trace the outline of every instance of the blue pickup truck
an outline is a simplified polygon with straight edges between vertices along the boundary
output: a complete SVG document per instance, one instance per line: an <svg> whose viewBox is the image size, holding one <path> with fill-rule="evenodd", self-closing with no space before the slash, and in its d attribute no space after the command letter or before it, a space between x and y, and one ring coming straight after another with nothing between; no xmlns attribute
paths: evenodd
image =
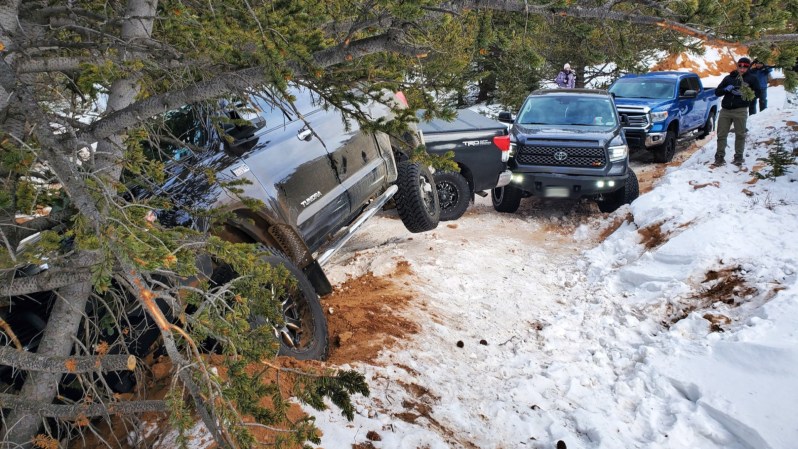
<svg viewBox="0 0 798 449"><path fill-rule="evenodd" d="M631 150L646 149L652 151L656 162L669 162L674 156L677 138L692 137L703 138L713 131L719 107L719 99L714 92L714 88L704 88L700 79L695 73L685 72L652 72L638 75L630 74L617 79L609 88L610 93L614 95L616 107L623 123L627 142Z"/></svg>

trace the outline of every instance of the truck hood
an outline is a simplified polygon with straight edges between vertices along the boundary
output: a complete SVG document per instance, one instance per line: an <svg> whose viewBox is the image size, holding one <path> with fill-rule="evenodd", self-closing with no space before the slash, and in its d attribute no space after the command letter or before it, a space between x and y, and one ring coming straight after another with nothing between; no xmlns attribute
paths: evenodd
<svg viewBox="0 0 798 449"><path fill-rule="evenodd" d="M662 99L640 98L620 98L616 97L615 102L616 106L620 107L625 106L636 106L641 107L646 106L652 109L652 110L672 102L674 100L668 99Z"/></svg>
<svg viewBox="0 0 798 449"><path fill-rule="evenodd" d="M546 140L550 139L559 140L567 139L591 141L599 141L603 145L605 141L610 140L620 133L620 126L610 127L564 126L540 125L524 125L514 124L511 133L516 142L522 143L529 139L539 139Z"/></svg>

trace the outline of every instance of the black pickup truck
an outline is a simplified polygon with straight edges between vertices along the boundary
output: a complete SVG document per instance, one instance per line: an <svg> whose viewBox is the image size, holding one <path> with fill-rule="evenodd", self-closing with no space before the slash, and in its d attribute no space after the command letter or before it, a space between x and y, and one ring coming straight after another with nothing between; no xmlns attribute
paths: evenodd
<svg viewBox="0 0 798 449"><path fill-rule="evenodd" d="M627 163L629 150L612 96L607 91L583 89L536 90L525 99L515 121L509 112L502 112L498 119L512 124L510 135L512 148L509 166L513 173L511 184L493 190L492 201L496 211L512 213L517 210L522 198L532 196L556 198L575 198L588 197L596 200L601 211L610 212L636 199L639 193L638 179Z"/></svg>
<svg viewBox="0 0 798 449"><path fill-rule="evenodd" d="M297 280L297 288L282 298L284 325L272 325L282 354L301 359L324 359L328 352L327 323L318 297L331 293L331 286L321 267L372 216L393 198L401 220L410 232L425 232L438 226L440 210L434 180L428 168L408 159L387 134L366 132L358 124L305 88L295 87L290 90L293 105L277 92L263 92L243 101L188 106L161 115L150 124L164 135L157 150L170 159L165 184L141 194L168 196L176 208L159 212L155 218L164 226L188 226L203 232L211 230L211 224L195 211L214 208L226 211L224 223L213 231L228 241L260 244L265 250L267 263L284 266ZM37 296L3 298L15 306L10 314L0 310L0 317L16 331L26 348L35 351L46 322L52 291ZM127 337L124 345L131 354L142 358L159 334L146 313L127 316L133 328L143 330ZM208 261L199 268L211 282L220 285L236 277L231 268ZM374 119L390 114L389 107L376 103L364 106ZM0 365L0 378L7 382L18 382L17 373ZM131 379L117 379L112 386L117 391L130 391ZM226 181L235 181L242 194L234 195L220 184ZM387 100L406 106L403 96L390 94ZM251 209L243 198L259 199L262 205ZM29 267L34 274L45 267Z"/></svg>
<svg viewBox="0 0 798 449"><path fill-rule="evenodd" d="M507 126L467 109L457 110L456 118L451 122L442 119L424 120L424 110L417 111L419 130L423 136L428 154L443 156L450 151L454 153L454 161L458 166L460 172L448 171L437 171L434 175L441 209L440 220L457 220L464 214L475 194L506 185L510 182L511 172L506 168L509 157L509 139Z"/></svg>

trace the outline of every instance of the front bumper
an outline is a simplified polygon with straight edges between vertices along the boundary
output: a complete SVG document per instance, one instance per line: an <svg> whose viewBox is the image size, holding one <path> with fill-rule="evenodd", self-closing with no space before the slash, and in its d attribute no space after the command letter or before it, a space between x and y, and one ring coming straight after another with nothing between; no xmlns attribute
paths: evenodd
<svg viewBox="0 0 798 449"><path fill-rule="evenodd" d="M507 185L511 182L513 173L509 170L506 170L499 174L498 181L496 187L503 187Z"/></svg>
<svg viewBox="0 0 798 449"><path fill-rule="evenodd" d="M559 198L569 198L576 199L581 197L612 193L624 187L628 174L628 169L622 175L612 176L600 176L568 175L548 173L513 173L511 185L538 197Z"/></svg>
<svg viewBox="0 0 798 449"><path fill-rule="evenodd" d="M631 149L639 150L654 147L663 144L666 136L666 132L650 132L640 129L625 129L624 132L626 137L627 143Z"/></svg>

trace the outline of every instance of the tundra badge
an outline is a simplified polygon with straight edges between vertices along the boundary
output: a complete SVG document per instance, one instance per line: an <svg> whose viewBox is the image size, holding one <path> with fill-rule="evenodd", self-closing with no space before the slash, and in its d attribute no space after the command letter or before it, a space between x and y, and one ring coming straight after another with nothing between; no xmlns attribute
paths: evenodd
<svg viewBox="0 0 798 449"><path fill-rule="evenodd" d="M303 207L306 207L311 203L320 197L321 197L321 192L317 191L309 197L300 203Z"/></svg>

